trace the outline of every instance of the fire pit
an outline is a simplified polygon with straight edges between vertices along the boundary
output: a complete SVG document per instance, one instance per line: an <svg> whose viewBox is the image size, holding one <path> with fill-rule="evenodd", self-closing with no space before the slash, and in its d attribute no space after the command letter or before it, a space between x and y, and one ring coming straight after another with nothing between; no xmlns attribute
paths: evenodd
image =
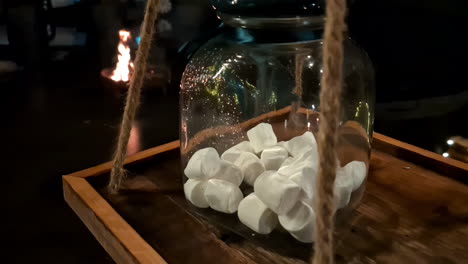
<svg viewBox="0 0 468 264"><path fill-rule="evenodd" d="M114 68L106 68L102 69L100 74L104 87L119 96L127 91L130 80L134 70L134 65L131 56L130 42L132 38L130 32L125 30L119 30L119 39L118 47L117 62ZM155 65L148 62L143 89L162 89L164 94L167 92L167 87L171 78L170 77L170 69L165 65Z"/></svg>

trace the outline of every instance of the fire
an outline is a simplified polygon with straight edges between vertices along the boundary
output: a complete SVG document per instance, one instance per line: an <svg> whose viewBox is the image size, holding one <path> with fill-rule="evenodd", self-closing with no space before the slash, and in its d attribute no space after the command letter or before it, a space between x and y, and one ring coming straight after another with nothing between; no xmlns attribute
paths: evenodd
<svg viewBox="0 0 468 264"><path fill-rule="evenodd" d="M119 30L119 36L120 40L118 46L118 60L112 74L110 78L115 81L119 81L128 82L130 78L131 71L133 71L134 66L131 60L130 50L129 43L131 36L130 32L125 30Z"/></svg>

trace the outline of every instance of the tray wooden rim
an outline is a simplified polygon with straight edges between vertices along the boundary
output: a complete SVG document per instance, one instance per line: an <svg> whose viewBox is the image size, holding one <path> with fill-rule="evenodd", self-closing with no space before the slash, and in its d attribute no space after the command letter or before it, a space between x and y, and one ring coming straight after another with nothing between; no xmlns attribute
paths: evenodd
<svg viewBox="0 0 468 264"><path fill-rule="evenodd" d="M112 162L108 162L80 171L62 177L63 191L65 200L86 226L101 245L116 263L145 263L166 264L167 262L135 231L112 207L91 185L85 178L88 177L101 175L110 171L112 167ZM174 141L163 145L139 152L126 158L125 164L135 164L148 159L153 156L163 152L175 149L179 147L179 141Z"/></svg>
<svg viewBox="0 0 468 264"><path fill-rule="evenodd" d="M163 264L167 263L111 206L90 184L86 179L87 177L98 176L110 172L113 163L108 162L87 169L63 176L63 190L65 200L87 227L102 246L117 263L150 263ZM468 164L449 158L445 158L437 154L386 136L378 133L373 133L373 148L404 159L432 170L446 174L455 179L467 183ZM127 157L125 164L135 164L145 161L158 154L179 148L181 143L178 140L143 151Z"/></svg>

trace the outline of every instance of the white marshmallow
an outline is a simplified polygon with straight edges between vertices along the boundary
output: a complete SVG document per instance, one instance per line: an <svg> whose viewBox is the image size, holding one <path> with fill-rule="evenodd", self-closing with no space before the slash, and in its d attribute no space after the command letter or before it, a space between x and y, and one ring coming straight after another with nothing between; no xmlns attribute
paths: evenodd
<svg viewBox="0 0 468 264"><path fill-rule="evenodd" d="M254 190L258 198L263 202L273 211L278 214L286 214L294 205L298 200L301 189L299 185L285 177L273 171L266 171L259 176L255 182L254 186Z"/></svg>
<svg viewBox="0 0 468 264"><path fill-rule="evenodd" d="M314 148L308 151L307 151L298 157L301 157L296 161L299 162L304 162L307 164L312 164L312 166L318 167L319 159L319 154L317 150L318 149L314 149Z"/></svg>
<svg viewBox="0 0 468 264"><path fill-rule="evenodd" d="M283 228L287 230L293 237L300 241L304 243L310 243L314 241L315 221L315 215L314 211L311 206L304 202L300 201L294 205L294 206L287 214L278 216L279 221Z"/></svg>
<svg viewBox="0 0 468 264"><path fill-rule="evenodd" d="M297 184L301 187L301 191L300 195L299 200L307 202L308 204L312 204L313 197L316 177L318 169L318 162L313 154L313 151L308 151L302 155L294 157L289 159L287 163L285 162L287 165L281 167L278 171L279 174L289 179Z"/></svg>
<svg viewBox="0 0 468 264"><path fill-rule="evenodd" d="M289 164L285 166L279 167L281 168L277 171L280 173L288 177L289 177L295 174L303 168L305 167L309 167L318 170L318 155L315 151L311 150L306 152L301 155L294 157L288 162Z"/></svg>
<svg viewBox="0 0 468 264"><path fill-rule="evenodd" d="M208 148L201 149L195 152L189 160L187 165L184 170L184 174L189 178L193 179L202 180L208 179L209 175L211 175L218 169L219 163L220 158L218 153L215 148L210 147Z"/></svg>
<svg viewBox="0 0 468 264"><path fill-rule="evenodd" d="M258 176L265 171L265 168L263 164L259 158L254 154L247 152L242 152L233 164L239 167L242 172L243 178L245 182L251 185L253 185Z"/></svg>
<svg viewBox="0 0 468 264"><path fill-rule="evenodd" d="M256 193L251 193L240 202L238 209L238 216L240 221L245 225L254 231L261 234L268 234L276 227L278 223L278 219L277 215L264 204L255 194Z"/></svg>
<svg viewBox="0 0 468 264"><path fill-rule="evenodd" d="M304 166L301 168L295 173L289 177L290 180L294 182L301 187L302 190L304 194L303 193L303 198L309 201L313 198L314 191L315 187L315 183L317 174L317 169L312 167L306 166Z"/></svg>
<svg viewBox="0 0 468 264"><path fill-rule="evenodd" d="M233 213L237 211L239 204L243 197L243 195L239 187L227 181L216 179L211 179L207 181L207 185L205 191L205 197L210 207L215 210L225 213Z"/></svg>
<svg viewBox="0 0 468 264"><path fill-rule="evenodd" d="M249 152L254 153L254 150L249 141L243 141L236 145L235 145L227 150L221 155L221 159L234 163L235 161L239 156L241 152Z"/></svg>
<svg viewBox="0 0 468 264"><path fill-rule="evenodd" d="M294 157L302 154L308 151L313 150L317 151L317 144L314 136L313 133L309 132L305 132L303 135L299 136L293 138L287 142L287 148L290 154Z"/></svg>
<svg viewBox="0 0 468 264"><path fill-rule="evenodd" d="M348 174L343 168L341 168L337 170L337 174L335 179L334 190L334 195L335 205L337 210L342 208L344 207L349 203L353 187L353 180L352 175Z"/></svg>
<svg viewBox="0 0 468 264"><path fill-rule="evenodd" d="M278 170L283 162L288 158L288 151L285 149L279 146L275 146L264 149L261 154L261 160L264 164L266 170Z"/></svg>
<svg viewBox="0 0 468 264"><path fill-rule="evenodd" d="M213 179L218 179L228 181L238 186L242 183L243 179L243 175L241 169L232 163L228 161L223 160L219 160L220 166L218 166L218 170L214 171L214 174L210 175L208 175L208 178Z"/></svg>
<svg viewBox="0 0 468 264"><path fill-rule="evenodd" d="M352 191L354 191L358 189L362 184L367 175L367 168L365 163L361 161L352 161L347 164L343 167L347 175L351 176L353 179L353 186Z"/></svg>
<svg viewBox="0 0 468 264"><path fill-rule="evenodd" d="M184 185L184 192L186 199L190 201L191 203L197 207L202 208L206 208L210 207L205 197L206 182L207 181L201 181L192 179L188 179L188 180Z"/></svg>
<svg viewBox="0 0 468 264"><path fill-rule="evenodd" d="M281 164L280 168L283 167L290 165L293 161L295 159L292 157L288 157L288 158L284 160L285 161Z"/></svg>
<svg viewBox="0 0 468 264"><path fill-rule="evenodd" d="M278 170L278 174L279 173L284 176L288 178L299 171L304 165L300 164L302 165L299 167L294 164L294 161L292 161L289 165L285 166L281 166Z"/></svg>
<svg viewBox="0 0 468 264"><path fill-rule="evenodd" d="M256 153L260 153L265 148L273 146L277 144L277 139L275 134L273 131L271 124L265 123L261 123L259 124L248 131L247 130L247 135L251 144L253 148Z"/></svg>
<svg viewBox="0 0 468 264"><path fill-rule="evenodd" d="M306 193L303 188L300 193L299 196L298 200L303 202L307 204L312 207L314 206L314 198L315 198L314 194L315 192L310 193Z"/></svg>
<svg viewBox="0 0 468 264"><path fill-rule="evenodd" d="M281 141L277 143L277 146L284 147L282 148L287 149L287 142L285 141Z"/></svg>

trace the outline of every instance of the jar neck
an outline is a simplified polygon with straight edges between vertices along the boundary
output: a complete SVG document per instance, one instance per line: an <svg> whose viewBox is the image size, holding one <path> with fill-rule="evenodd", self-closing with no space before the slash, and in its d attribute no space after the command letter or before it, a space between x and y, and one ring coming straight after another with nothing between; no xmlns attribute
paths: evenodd
<svg viewBox="0 0 468 264"><path fill-rule="evenodd" d="M317 40L322 38L323 30L323 16L310 16L282 18L234 16L228 14L218 13L224 24L234 29L233 30L235 39L240 42L247 43L251 42L258 43L280 43L297 42Z"/></svg>

